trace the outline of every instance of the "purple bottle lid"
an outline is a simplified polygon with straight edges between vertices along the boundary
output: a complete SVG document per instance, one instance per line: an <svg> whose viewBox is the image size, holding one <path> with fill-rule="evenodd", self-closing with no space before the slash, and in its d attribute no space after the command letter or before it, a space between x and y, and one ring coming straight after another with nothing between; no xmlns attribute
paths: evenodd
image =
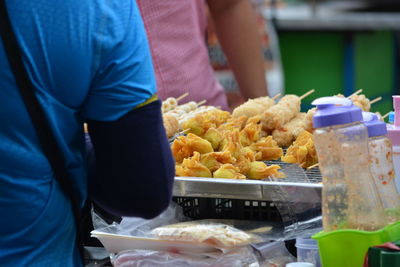
<svg viewBox="0 0 400 267"><path fill-rule="evenodd" d="M319 128L331 126L335 125L339 125L351 123L363 120L362 113L361 109L353 104L352 101L346 98L331 96L333 97L323 97L316 99L311 104L316 106L317 110L313 118L313 124L315 128Z"/></svg>
<svg viewBox="0 0 400 267"><path fill-rule="evenodd" d="M363 117L363 122L367 128L369 137L380 136L386 135L387 134L386 123L380 120L376 114L369 112L364 112L362 113Z"/></svg>

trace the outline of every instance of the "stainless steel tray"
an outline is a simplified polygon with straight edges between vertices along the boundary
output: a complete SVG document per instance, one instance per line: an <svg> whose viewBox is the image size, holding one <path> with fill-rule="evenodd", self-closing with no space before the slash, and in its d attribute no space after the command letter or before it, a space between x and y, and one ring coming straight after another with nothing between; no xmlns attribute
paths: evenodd
<svg viewBox="0 0 400 267"><path fill-rule="evenodd" d="M322 180L318 167L309 171L305 171L297 165L271 161L267 164L279 164L288 178L269 180L239 180L211 178L185 177L176 177L174 187L174 196L181 197L227 198L236 199L257 200L290 202L321 203L321 196Z"/></svg>

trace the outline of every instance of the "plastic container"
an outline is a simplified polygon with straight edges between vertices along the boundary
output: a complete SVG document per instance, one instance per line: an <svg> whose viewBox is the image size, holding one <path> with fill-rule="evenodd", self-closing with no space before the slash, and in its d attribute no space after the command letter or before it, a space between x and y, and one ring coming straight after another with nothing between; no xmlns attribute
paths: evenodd
<svg viewBox="0 0 400 267"><path fill-rule="evenodd" d="M393 105L395 114L394 117L394 124L387 124L387 137L392 141L393 149L393 162L395 173L395 181L398 192L400 192L400 96L393 96Z"/></svg>
<svg viewBox="0 0 400 267"><path fill-rule="evenodd" d="M388 242L392 242L400 239L400 222L398 222L387 226L380 230L371 232L354 230L341 230L325 233L319 233L311 237L318 241L319 250L321 261L323 267L352 267L363 266L364 258L369 248L370 247L382 244Z"/></svg>
<svg viewBox="0 0 400 267"><path fill-rule="evenodd" d="M318 244L316 240L309 238L297 238L296 241L297 254L297 258L298 262L306 262L314 264L317 267L321 267L319 252Z"/></svg>
<svg viewBox="0 0 400 267"><path fill-rule="evenodd" d="M336 97L325 97L314 100L313 105L317 105L317 110L313 118L313 123L315 128L314 135L314 140L319 160L319 164L323 178L322 201L323 227L325 232L341 229L359 229L372 231L382 228L388 223L374 182L369 171L368 146L368 135L366 126L362 123L362 114L361 109L355 106L348 99Z"/></svg>
<svg viewBox="0 0 400 267"><path fill-rule="evenodd" d="M389 114L388 118L388 122L391 124L393 124L395 119L395 114L392 110Z"/></svg>
<svg viewBox="0 0 400 267"><path fill-rule="evenodd" d="M370 171L373 178L388 219L390 224L400 219L400 196L397 190L394 178L395 176L392 155L392 142L385 136L387 133L386 125L383 121L379 120L376 114L368 112L363 112L363 119L368 131L369 138L368 139L368 143L370 166Z"/></svg>

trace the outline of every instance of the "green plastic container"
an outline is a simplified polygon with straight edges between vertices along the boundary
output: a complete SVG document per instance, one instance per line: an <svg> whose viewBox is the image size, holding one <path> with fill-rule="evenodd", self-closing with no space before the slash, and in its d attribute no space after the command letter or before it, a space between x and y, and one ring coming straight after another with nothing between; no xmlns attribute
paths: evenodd
<svg viewBox="0 0 400 267"><path fill-rule="evenodd" d="M312 238L317 240L318 244L321 261L323 267L363 267L364 258L369 248L370 247L382 244L386 242L392 242L400 239L400 221L399 221L380 230L371 232L366 231L352 230L348 229L344 230L339 230L326 233L322 232L314 235Z"/></svg>

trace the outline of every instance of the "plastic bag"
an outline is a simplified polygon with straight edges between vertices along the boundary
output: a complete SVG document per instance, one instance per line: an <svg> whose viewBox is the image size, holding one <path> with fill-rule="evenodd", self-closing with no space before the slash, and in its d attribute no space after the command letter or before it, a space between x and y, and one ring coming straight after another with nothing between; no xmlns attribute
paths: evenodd
<svg viewBox="0 0 400 267"><path fill-rule="evenodd" d="M188 266L197 267L243 267L241 266L255 267L259 266L257 258L252 249L248 247L243 247L215 257L195 254L179 254L167 252L161 252L137 250L133 251L126 251L119 254L113 260L114 267L149 267L163 265L161 266L180 267L184 267Z"/></svg>
<svg viewBox="0 0 400 267"><path fill-rule="evenodd" d="M296 261L296 258L291 255L288 251L283 241L276 241L278 242L273 242L253 245L253 248L258 251L262 259L260 262L260 266L265 267L285 267L287 263L294 262Z"/></svg>
<svg viewBox="0 0 400 267"><path fill-rule="evenodd" d="M173 241L180 241L205 244L220 248L228 248L244 246L254 242L260 242L260 239L256 236L237 229L226 224L210 222L211 221L202 220L204 221L194 221L170 225L159 227L153 230L152 234L161 239Z"/></svg>
<svg viewBox="0 0 400 267"><path fill-rule="evenodd" d="M93 212L92 213L94 228L95 230L108 233L133 236L142 237L149 237L153 236L150 231L163 225L172 224L188 220L183 215L182 208L172 201L168 208L162 213L158 216L154 218L149 220L141 218L135 217L123 217L121 222L119 224L115 223L109 225L99 216Z"/></svg>

